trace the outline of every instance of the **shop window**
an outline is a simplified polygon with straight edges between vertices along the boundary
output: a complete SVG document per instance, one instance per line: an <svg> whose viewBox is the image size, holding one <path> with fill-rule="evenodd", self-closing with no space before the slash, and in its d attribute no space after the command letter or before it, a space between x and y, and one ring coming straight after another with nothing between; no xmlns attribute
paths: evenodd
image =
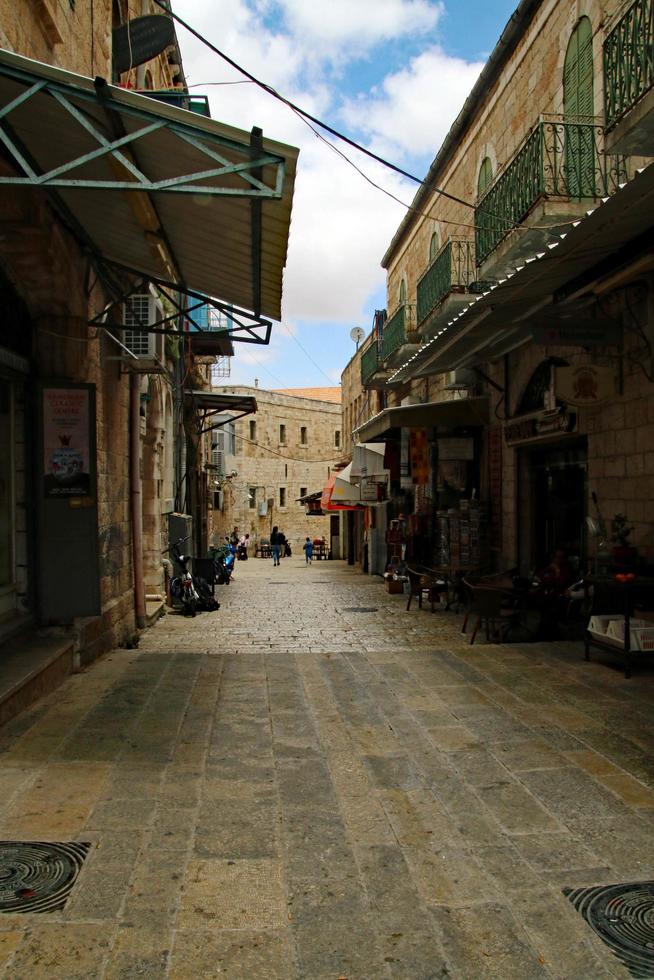
<svg viewBox="0 0 654 980"><path fill-rule="evenodd" d="M280 508L286 508L286 487L279 487L279 504Z"/></svg>
<svg viewBox="0 0 654 980"><path fill-rule="evenodd" d="M249 487L247 492L248 494L248 509L255 509L256 505L256 487Z"/></svg>
<svg viewBox="0 0 654 980"><path fill-rule="evenodd" d="M257 425L256 421L251 420L249 423L249 437L250 441L255 442L257 438Z"/></svg>
<svg viewBox="0 0 654 980"><path fill-rule="evenodd" d="M305 447L308 443L307 432L307 426L300 426L300 444Z"/></svg>
<svg viewBox="0 0 654 980"><path fill-rule="evenodd" d="M338 449L341 447L341 431L338 429L334 431L334 447Z"/></svg>
<svg viewBox="0 0 654 980"><path fill-rule="evenodd" d="M286 424L279 424L279 445L286 445Z"/></svg>

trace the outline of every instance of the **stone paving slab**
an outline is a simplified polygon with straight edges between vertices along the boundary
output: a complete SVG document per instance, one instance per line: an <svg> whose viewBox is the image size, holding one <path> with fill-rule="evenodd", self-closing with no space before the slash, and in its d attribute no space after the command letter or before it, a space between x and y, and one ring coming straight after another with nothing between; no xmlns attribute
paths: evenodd
<svg viewBox="0 0 654 980"><path fill-rule="evenodd" d="M654 665L643 664L628 682L609 660L585 663L579 644L470 645L460 633L460 615L406 608L406 597L386 595L381 582L335 561L308 572L299 558L282 564L283 585L273 587L270 563L254 560L239 566L230 589L220 589L221 610L192 620L169 614L142 637L139 651L114 651L0 730L0 836L5 839L89 841L91 849L64 910L43 915L0 914L0 978L173 978L231 977L237 980L431 980L438 978L517 980L626 978L626 971L566 900L563 887L654 877L654 714ZM347 612L354 606L375 607L375 614Z"/></svg>

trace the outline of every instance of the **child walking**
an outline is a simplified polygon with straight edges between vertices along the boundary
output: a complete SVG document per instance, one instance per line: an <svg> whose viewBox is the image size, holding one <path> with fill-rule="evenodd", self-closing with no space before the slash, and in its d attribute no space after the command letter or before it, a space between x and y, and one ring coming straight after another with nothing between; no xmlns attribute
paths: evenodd
<svg viewBox="0 0 654 980"><path fill-rule="evenodd" d="M311 538L307 537L304 543L303 548L305 555L305 564L310 565L312 561L313 548L313 544Z"/></svg>

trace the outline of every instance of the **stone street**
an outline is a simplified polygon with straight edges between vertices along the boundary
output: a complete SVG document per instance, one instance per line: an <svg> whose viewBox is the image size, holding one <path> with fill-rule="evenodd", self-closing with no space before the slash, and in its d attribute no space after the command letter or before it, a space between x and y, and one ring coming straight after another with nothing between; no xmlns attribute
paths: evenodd
<svg viewBox="0 0 654 980"><path fill-rule="evenodd" d="M92 845L65 906L56 912L0 915L0 976L8 978L234 978L238 980L427 980L431 978L626 978L630 974L574 909L563 888L654 878L653 670L639 667L630 681L600 657L586 665L580 644L468 645L456 614L420 610L339 561L313 564L293 556L276 568L261 559L238 564L232 585L218 589L222 609L190 620L170 614L143 636L138 651L115 650L0 731L0 838L6 841L79 841Z"/></svg>

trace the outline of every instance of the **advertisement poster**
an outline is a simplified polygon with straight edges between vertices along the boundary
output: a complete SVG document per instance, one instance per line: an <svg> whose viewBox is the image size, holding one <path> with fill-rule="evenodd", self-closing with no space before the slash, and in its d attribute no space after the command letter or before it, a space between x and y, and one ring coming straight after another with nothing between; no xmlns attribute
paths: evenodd
<svg viewBox="0 0 654 980"><path fill-rule="evenodd" d="M85 388L72 388L55 387L43 389L44 480L46 498L67 498L87 496L90 492L89 391Z"/></svg>

